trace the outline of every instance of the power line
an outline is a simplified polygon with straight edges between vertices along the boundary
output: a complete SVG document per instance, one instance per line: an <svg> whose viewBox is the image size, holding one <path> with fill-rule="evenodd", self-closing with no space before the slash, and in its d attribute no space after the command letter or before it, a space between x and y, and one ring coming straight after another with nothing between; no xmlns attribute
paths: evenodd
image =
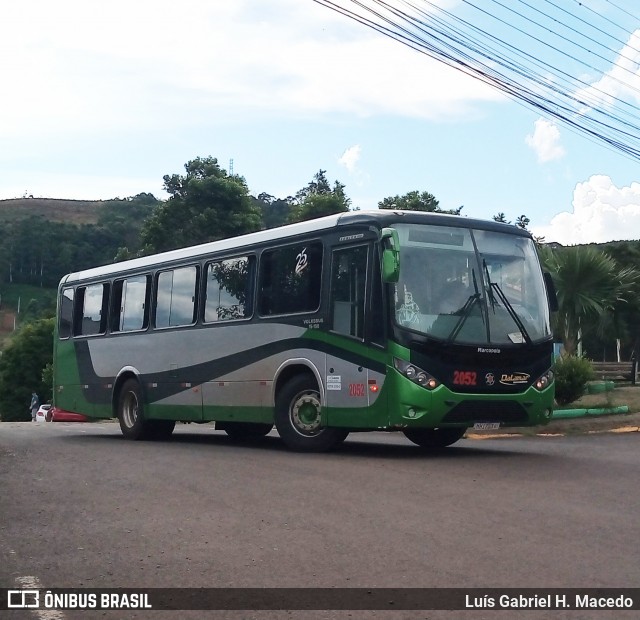
<svg viewBox="0 0 640 620"><path fill-rule="evenodd" d="M522 0L519 10L494 0L492 12L468 0L462 0L468 11L479 14L480 20L463 18L427 0L313 0L318 3L417 51L494 87L527 106L543 113L567 127L620 152L633 159L640 160L640 109L630 98L640 101L640 51L634 46L635 32L629 32L629 39L618 52L580 29L578 23L590 24L549 0L544 0L556 13L541 10ZM561 40L556 46L534 33L537 29ZM583 57L602 60L605 68L598 68ZM611 57L592 51L593 45L610 53ZM614 36L595 26L595 31L617 41ZM600 76L589 79L579 72ZM613 21L606 18L607 23L622 28ZM568 45L576 49L572 54L567 51ZM578 41L589 41L590 48ZM494 27L479 27L480 22ZM533 40L534 48L526 43ZM567 23L566 16L575 21Z"/></svg>

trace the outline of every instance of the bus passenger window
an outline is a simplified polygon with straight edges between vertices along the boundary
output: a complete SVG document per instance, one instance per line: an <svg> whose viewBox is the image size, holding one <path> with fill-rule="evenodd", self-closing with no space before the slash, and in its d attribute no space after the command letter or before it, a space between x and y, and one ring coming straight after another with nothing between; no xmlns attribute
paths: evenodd
<svg viewBox="0 0 640 620"><path fill-rule="evenodd" d="M136 276L123 280L115 281L113 289L112 313L111 328L113 332L142 330L148 326L149 289L149 276Z"/></svg>
<svg viewBox="0 0 640 620"><path fill-rule="evenodd" d="M67 288L62 291L59 304L59 319L58 330L59 338L66 339L70 337L72 332L72 324L73 308L74 292L74 288Z"/></svg>
<svg viewBox="0 0 640 620"><path fill-rule="evenodd" d="M158 275L157 284L155 327L181 326L194 324L196 318L195 307L195 300L198 269L194 266L162 272Z"/></svg>
<svg viewBox="0 0 640 620"><path fill-rule="evenodd" d="M368 246L359 246L351 248L334 250L332 260L331 291L331 308L332 330L360 338L364 338L364 312Z"/></svg>
<svg viewBox="0 0 640 620"><path fill-rule="evenodd" d="M250 317L252 312L250 295L251 279L251 262L249 257L241 257L209 264L207 268L205 312L204 318L205 322L225 321Z"/></svg>
<svg viewBox="0 0 640 620"><path fill-rule="evenodd" d="M318 311L320 303L323 245L319 242L309 242L263 252L260 262L259 293L259 313L264 316Z"/></svg>
<svg viewBox="0 0 640 620"><path fill-rule="evenodd" d="M78 295L76 301L78 309L76 326L74 331L76 335L97 335L105 332L106 326L106 302L108 297L106 284L97 284L84 287L78 289Z"/></svg>

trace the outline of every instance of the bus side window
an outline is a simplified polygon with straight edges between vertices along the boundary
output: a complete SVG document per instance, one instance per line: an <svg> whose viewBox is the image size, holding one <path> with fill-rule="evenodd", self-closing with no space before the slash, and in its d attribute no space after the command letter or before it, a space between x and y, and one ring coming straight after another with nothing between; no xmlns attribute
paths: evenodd
<svg viewBox="0 0 640 620"><path fill-rule="evenodd" d="M62 291L60 299L58 333L60 339L66 339L70 337L72 333L72 326L74 294L74 288L67 288Z"/></svg>
<svg viewBox="0 0 640 620"><path fill-rule="evenodd" d="M196 313L197 267L189 266L159 273L157 279L157 286L155 316L155 328L191 325L196 321Z"/></svg>
<svg viewBox="0 0 640 620"><path fill-rule="evenodd" d="M364 338L364 312L368 246L358 246L350 248L334 250L332 258L331 287L331 310L332 330L359 338Z"/></svg>
<svg viewBox="0 0 640 620"><path fill-rule="evenodd" d="M115 332L140 330L146 328L148 324L148 312L150 293L149 276L137 276L114 282L113 289L111 316L111 331Z"/></svg>
<svg viewBox="0 0 640 620"><path fill-rule="evenodd" d="M108 284L96 284L78 288L76 300L76 322L74 331L74 335L95 335L104 333L106 330L106 324L108 293Z"/></svg>
<svg viewBox="0 0 640 620"><path fill-rule="evenodd" d="M259 295L258 309L262 316L311 312L317 311L320 305L323 246L321 242L307 242L263 252L260 260Z"/></svg>
<svg viewBox="0 0 640 620"><path fill-rule="evenodd" d="M247 318L252 315L251 284L251 279L253 259L249 257L242 257L211 263L207 267L205 311L204 322L213 322Z"/></svg>

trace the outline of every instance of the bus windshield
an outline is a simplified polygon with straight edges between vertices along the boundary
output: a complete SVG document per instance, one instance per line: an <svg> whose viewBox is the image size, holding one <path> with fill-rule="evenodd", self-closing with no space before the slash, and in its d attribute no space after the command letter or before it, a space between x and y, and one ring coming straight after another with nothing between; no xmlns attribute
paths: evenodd
<svg viewBox="0 0 640 620"><path fill-rule="evenodd" d="M484 230L430 225L400 224L396 227L400 242L400 276L395 288L395 320L398 325L441 341L477 345L513 345L544 340L550 336L549 312L542 274L533 241L527 237Z"/></svg>

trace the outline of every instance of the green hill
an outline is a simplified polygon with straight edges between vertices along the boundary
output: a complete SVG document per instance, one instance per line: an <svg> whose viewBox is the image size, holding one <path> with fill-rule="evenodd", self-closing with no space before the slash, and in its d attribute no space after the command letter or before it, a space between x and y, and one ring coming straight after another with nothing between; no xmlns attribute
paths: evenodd
<svg viewBox="0 0 640 620"><path fill-rule="evenodd" d="M25 218L33 216L39 217L49 221L77 224L95 224L98 220L101 211L105 206L119 201L97 201L39 198L19 198L13 199L0 200L0 224L18 221Z"/></svg>

